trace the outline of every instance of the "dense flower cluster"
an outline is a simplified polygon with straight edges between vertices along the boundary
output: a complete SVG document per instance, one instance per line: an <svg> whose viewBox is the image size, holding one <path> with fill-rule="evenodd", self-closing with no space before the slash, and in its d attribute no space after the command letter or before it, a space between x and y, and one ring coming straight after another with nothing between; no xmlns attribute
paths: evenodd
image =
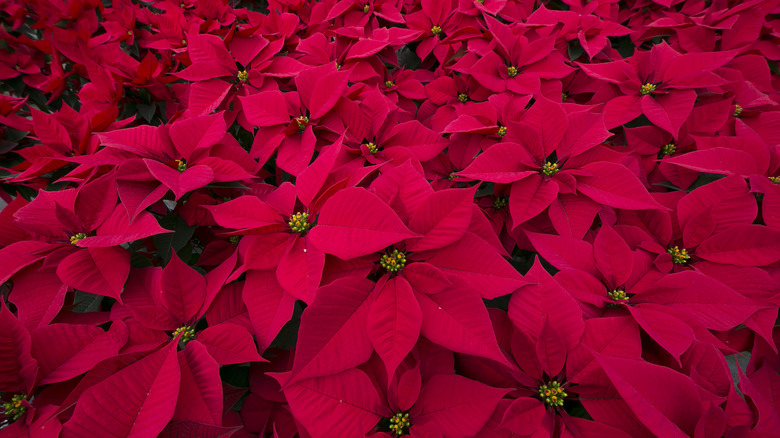
<svg viewBox="0 0 780 438"><path fill-rule="evenodd" d="M63 437L559 437L770 437L780 431L780 324L780 0L257 0L0 0L0 160L4 206L0 218L0 436Z"/></svg>

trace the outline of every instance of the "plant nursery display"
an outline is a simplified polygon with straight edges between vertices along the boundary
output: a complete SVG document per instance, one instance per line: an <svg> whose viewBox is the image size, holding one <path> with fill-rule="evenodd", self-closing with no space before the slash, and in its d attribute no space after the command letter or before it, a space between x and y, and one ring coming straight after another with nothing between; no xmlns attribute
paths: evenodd
<svg viewBox="0 0 780 438"><path fill-rule="evenodd" d="M353 438L601 438L774 438L780 427L780 0L0 0L0 437Z"/></svg>

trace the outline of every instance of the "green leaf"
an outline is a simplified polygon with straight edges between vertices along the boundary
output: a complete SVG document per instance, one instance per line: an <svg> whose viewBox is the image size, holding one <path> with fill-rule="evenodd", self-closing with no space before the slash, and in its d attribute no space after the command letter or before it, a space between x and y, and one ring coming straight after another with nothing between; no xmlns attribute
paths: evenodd
<svg viewBox="0 0 780 438"><path fill-rule="evenodd" d="M104 297L99 295L96 295L77 290L75 293L73 311L77 313L98 312L102 301Z"/></svg>
<svg viewBox="0 0 780 438"><path fill-rule="evenodd" d="M156 106L153 104L150 105L146 104L138 104L136 107L137 111L147 122L151 122L152 118L153 118L156 111Z"/></svg>
<svg viewBox="0 0 780 438"><path fill-rule="evenodd" d="M159 219L159 223L163 228L174 231L173 233L160 234L153 236L153 240L164 263L167 263L171 257L171 250L179 251L188 244L193 235L195 227L190 226L180 217L174 214L170 214ZM189 259L189 257L184 258Z"/></svg>

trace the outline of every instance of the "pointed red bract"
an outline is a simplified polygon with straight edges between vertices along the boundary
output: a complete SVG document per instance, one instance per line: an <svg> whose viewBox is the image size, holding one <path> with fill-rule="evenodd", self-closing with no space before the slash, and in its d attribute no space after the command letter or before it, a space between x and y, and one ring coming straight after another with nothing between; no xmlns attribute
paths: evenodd
<svg viewBox="0 0 780 438"><path fill-rule="evenodd" d="M339 374L305 380L299 383L291 384L285 381L288 375L282 375L277 378L285 388L284 393L293 414L300 419L301 423L312 436L327 436L337 430L340 437L364 437L379 422L382 403L377 392L368 376L360 369L349 369Z"/></svg>
<svg viewBox="0 0 780 438"><path fill-rule="evenodd" d="M409 283L402 277L396 277L389 279L377 293L370 307L367 320L367 333L374 348L385 363L388 376L392 376L399 364L417 342L422 324L423 316L422 312Z"/></svg>
<svg viewBox="0 0 780 438"><path fill-rule="evenodd" d="M160 283L160 302L169 312L183 323L188 323L197 315L206 297L206 281L197 271L184 263L174 251L170 260L162 272Z"/></svg>
<svg viewBox="0 0 780 438"><path fill-rule="evenodd" d="M367 280L350 277L346 277L319 289L314 302L302 315L295 358L289 383L293 383L308 378L337 373L361 364L367 360L374 350L366 332L367 317L369 312L369 294L373 288L373 284Z"/></svg>
<svg viewBox="0 0 780 438"><path fill-rule="evenodd" d="M64 283L71 287L93 294L111 297L121 301L120 295L130 270L130 254L122 248L114 247L95 247L77 251L65 258L57 267L57 273Z"/></svg>
<svg viewBox="0 0 780 438"><path fill-rule="evenodd" d="M312 228L308 235L315 246L321 250L345 260L376 252L402 240L416 236L416 234L408 230L391 208L375 195L362 188L348 188L340 191L331 197L323 206L318 218L316 226Z"/></svg>
<svg viewBox="0 0 780 438"><path fill-rule="evenodd" d="M704 410L697 385L686 376L670 369L638 360L608 357L597 354L596 358L619 393L636 414L640 421L658 436L683 437L692 435L699 417ZM670 384L675 391L665 390Z"/></svg>
<svg viewBox="0 0 780 438"><path fill-rule="evenodd" d="M181 378L176 352L176 343L172 342L156 352L128 366L86 390L80 397L71 419L64 424L63 437L106 437L155 436L161 432L174 414Z"/></svg>

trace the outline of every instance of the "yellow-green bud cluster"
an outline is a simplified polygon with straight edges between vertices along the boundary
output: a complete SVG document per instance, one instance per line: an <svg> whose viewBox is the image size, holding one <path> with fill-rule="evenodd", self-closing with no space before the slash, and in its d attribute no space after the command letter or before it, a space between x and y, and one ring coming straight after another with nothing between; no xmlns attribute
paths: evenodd
<svg viewBox="0 0 780 438"><path fill-rule="evenodd" d="M406 260L405 254L401 252L396 249L391 253L383 255L380 260L380 265L389 272L397 272L405 266Z"/></svg>
<svg viewBox="0 0 780 438"><path fill-rule="evenodd" d="M173 333L173 338L175 338L181 334L180 341L184 344L194 339L195 339L195 330L191 327L187 326L183 326L176 329Z"/></svg>
<svg viewBox="0 0 780 438"><path fill-rule="evenodd" d="M496 134L500 137L504 137L506 135L507 131L507 127L505 126L500 126Z"/></svg>
<svg viewBox="0 0 780 438"><path fill-rule="evenodd" d="M657 88L657 84L648 83L646 83L640 87L640 94L643 95L647 95L652 93Z"/></svg>
<svg viewBox="0 0 780 438"><path fill-rule="evenodd" d="M437 36L442 33L442 29L440 26L436 25L431 28L431 33L432 31L433 35Z"/></svg>
<svg viewBox="0 0 780 438"><path fill-rule="evenodd" d="M242 70L238 72L237 76L238 80L242 82L246 82L248 79L248 73L246 70Z"/></svg>
<svg viewBox="0 0 780 438"><path fill-rule="evenodd" d="M736 104L735 107L734 114L733 112L734 117L739 117L741 114L743 110L743 109L740 105Z"/></svg>
<svg viewBox="0 0 780 438"><path fill-rule="evenodd" d="M370 9L370 5L369 3L365 3L364 8L363 6L363 11L364 13L368 13Z"/></svg>
<svg viewBox="0 0 780 438"><path fill-rule="evenodd" d="M385 82L385 86L388 88L391 88L395 86L395 83L391 80L389 80Z"/></svg>
<svg viewBox="0 0 780 438"><path fill-rule="evenodd" d="M515 77L518 73L518 69L517 68L513 66L509 66L508 69L508 75L511 79L511 77Z"/></svg>
<svg viewBox="0 0 780 438"><path fill-rule="evenodd" d="M687 251L687 249L679 249L677 245L668 249L667 251L672 257L674 264L683 264L687 263L690 258L690 256Z"/></svg>
<svg viewBox="0 0 780 438"><path fill-rule="evenodd" d="M305 131L306 127L306 125L309 121L309 118L306 116L303 116L295 118L295 122L296 121L298 126L298 130L301 132Z"/></svg>
<svg viewBox="0 0 780 438"><path fill-rule="evenodd" d="M559 407L563 406L565 397L567 397L567 393L563 389L557 381L553 380L552 382L539 386L539 394L542 400L548 405L554 407Z"/></svg>
<svg viewBox="0 0 780 438"><path fill-rule="evenodd" d="M82 233L78 233L70 237L70 242L72 245L76 245L78 241L79 241L87 237L86 234Z"/></svg>
<svg viewBox="0 0 780 438"><path fill-rule="evenodd" d="M3 403L4 416L11 419L11 421L15 421L21 417L26 412L27 408L23 403L26 399L26 395L21 393L13 396L11 400L7 402Z"/></svg>
<svg viewBox="0 0 780 438"><path fill-rule="evenodd" d="M463 103L464 103L468 101L468 95L464 93L459 93L458 96L459 101Z"/></svg>
<svg viewBox="0 0 780 438"><path fill-rule="evenodd" d="M617 301L627 301L630 299L629 298L623 289L617 289L616 290L608 291L607 294L612 300Z"/></svg>
<svg viewBox="0 0 780 438"><path fill-rule="evenodd" d="M229 240L231 244L236 244L240 241L241 237L240 235L233 235L229 237Z"/></svg>
<svg viewBox="0 0 780 438"><path fill-rule="evenodd" d="M299 212L290 216L288 224L292 232L303 233L307 231L311 226L308 222L309 213L303 212Z"/></svg>
<svg viewBox="0 0 780 438"><path fill-rule="evenodd" d="M568 99L568 94L564 92L563 93L562 91L561 96L562 101L564 101Z"/></svg>
<svg viewBox="0 0 780 438"><path fill-rule="evenodd" d="M493 207L495 209L499 209L503 208L507 205L508 201L507 202L507 197L503 196L499 197L498 197L494 200Z"/></svg>
<svg viewBox="0 0 780 438"><path fill-rule="evenodd" d="M389 428L391 432L397 436L401 436L407 434L411 424L409 420L409 413L398 413L390 418L390 424Z"/></svg>
<svg viewBox="0 0 780 438"><path fill-rule="evenodd" d="M542 166L541 171L541 173L548 176L551 176L560 171L560 166L556 163L547 162Z"/></svg>
<svg viewBox="0 0 780 438"><path fill-rule="evenodd" d="M780 176L772 176L767 178L770 180L773 184L780 184Z"/></svg>
<svg viewBox="0 0 780 438"><path fill-rule="evenodd" d="M664 145L662 148L662 154L665 155L670 155L676 152L676 145L672 143L671 143Z"/></svg>
<svg viewBox="0 0 780 438"><path fill-rule="evenodd" d="M375 154L378 150L378 146L374 143L373 142L369 142L365 144L366 147L371 154Z"/></svg>
<svg viewBox="0 0 780 438"><path fill-rule="evenodd" d="M176 166L177 164L177 169L179 172L183 172L186 170L187 166L186 162L183 158L182 160L175 160Z"/></svg>

